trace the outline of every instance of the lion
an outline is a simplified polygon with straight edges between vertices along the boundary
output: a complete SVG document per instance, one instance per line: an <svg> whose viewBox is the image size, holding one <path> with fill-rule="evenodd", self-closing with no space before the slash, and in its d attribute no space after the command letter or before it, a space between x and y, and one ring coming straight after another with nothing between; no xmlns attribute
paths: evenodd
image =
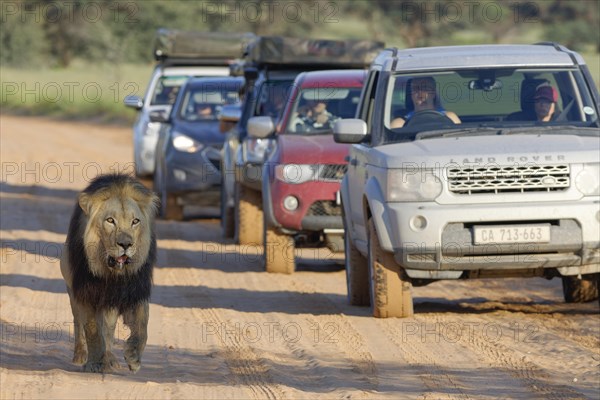
<svg viewBox="0 0 600 400"><path fill-rule="evenodd" d="M112 351L116 323L120 314L131 333L125 344L124 357L131 371L137 372L141 365L141 357L146 345L153 268L156 257L156 238L154 232L154 219L157 211L158 199L155 194L132 177L122 174L99 175L80 193L71 218L60 266L67 288L74 320L75 344L73 362L82 366L85 372L110 372L120 368L119 363Z"/></svg>

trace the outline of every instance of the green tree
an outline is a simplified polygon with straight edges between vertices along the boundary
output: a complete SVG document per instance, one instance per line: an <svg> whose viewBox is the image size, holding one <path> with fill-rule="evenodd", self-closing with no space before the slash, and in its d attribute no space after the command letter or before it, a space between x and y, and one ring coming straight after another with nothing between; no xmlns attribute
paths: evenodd
<svg viewBox="0 0 600 400"><path fill-rule="evenodd" d="M2 21L0 24L0 64L22 67L43 65L47 61L49 48L44 29L41 24L35 21L35 15L27 15L24 13L19 12L14 14L7 13L2 15ZM23 10L26 2L20 1L12 4L15 10Z"/></svg>

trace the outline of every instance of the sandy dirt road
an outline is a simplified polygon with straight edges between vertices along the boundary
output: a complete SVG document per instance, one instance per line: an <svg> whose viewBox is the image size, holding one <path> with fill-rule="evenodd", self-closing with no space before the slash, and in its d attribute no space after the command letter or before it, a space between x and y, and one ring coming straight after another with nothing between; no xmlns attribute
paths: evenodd
<svg viewBox="0 0 600 400"><path fill-rule="evenodd" d="M157 222L159 251L150 310L149 338L141 370L133 376L122 361L122 343L128 333L120 322L117 328L117 354L125 368L114 375L85 374L72 364L72 318L58 262L75 196L96 173L130 168L132 157L131 133L129 129L1 115L0 126L2 175L0 185L1 239L0 302L0 395L1 399L58 399L79 398L134 399L166 398L181 399L204 398L292 399L331 398L377 399L485 399L510 398L559 399L600 398L600 319L597 303L563 304L560 282L535 279L484 280L465 282L440 282L414 290L415 318L378 320L371 317L368 309L348 306L345 297L345 275L334 257L322 250L302 249L299 270L289 277L261 272L257 248L237 246L221 238L218 220L198 219L179 223Z"/></svg>

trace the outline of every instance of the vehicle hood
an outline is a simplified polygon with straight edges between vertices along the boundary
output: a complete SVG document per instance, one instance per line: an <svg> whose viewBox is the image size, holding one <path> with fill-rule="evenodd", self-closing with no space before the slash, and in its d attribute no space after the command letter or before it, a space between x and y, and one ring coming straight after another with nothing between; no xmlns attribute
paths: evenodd
<svg viewBox="0 0 600 400"><path fill-rule="evenodd" d="M219 131L219 121L203 121L191 122L179 121L173 124L173 131L177 131L203 143L224 143L225 135Z"/></svg>
<svg viewBox="0 0 600 400"><path fill-rule="evenodd" d="M323 135L307 135L307 136L287 134L277 135L277 143L278 163L284 163L307 164L347 164L345 159L348 154L349 149L349 145L334 142L333 135L329 134Z"/></svg>
<svg viewBox="0 0 600 400"><path fill-rule="evenodd" d="M511 134L513 135L456 137L450 138L435 138L378 146L370 157L370 164L386 168L399 168L411 166L418 167L443 167L449 164L472 164L477 165L496 164L500 165L599 162L598 152L600 141L598 137L557 134L545 134L541 135L529 134Z"/></svg>

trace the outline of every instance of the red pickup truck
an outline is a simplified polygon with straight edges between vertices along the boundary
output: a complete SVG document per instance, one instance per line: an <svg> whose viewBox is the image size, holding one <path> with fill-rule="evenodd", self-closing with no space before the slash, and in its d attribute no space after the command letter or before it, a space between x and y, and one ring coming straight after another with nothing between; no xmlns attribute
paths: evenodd
<svg viewBox="0 0 600 400"><path fill-rule="evenodd" d="M332 251L343 252L343 227L339 191L340 183L347 167L348 145L335 143L332 134L332 126L338 119L354 117L366 75L364 70L329 70L302 73L296 78L281 118L276 128L276 145L263 168L262 187L264 218L264 256L265 268L268 272L291 273L295 270L294 250L296 243L326 244Z"/></svg>

